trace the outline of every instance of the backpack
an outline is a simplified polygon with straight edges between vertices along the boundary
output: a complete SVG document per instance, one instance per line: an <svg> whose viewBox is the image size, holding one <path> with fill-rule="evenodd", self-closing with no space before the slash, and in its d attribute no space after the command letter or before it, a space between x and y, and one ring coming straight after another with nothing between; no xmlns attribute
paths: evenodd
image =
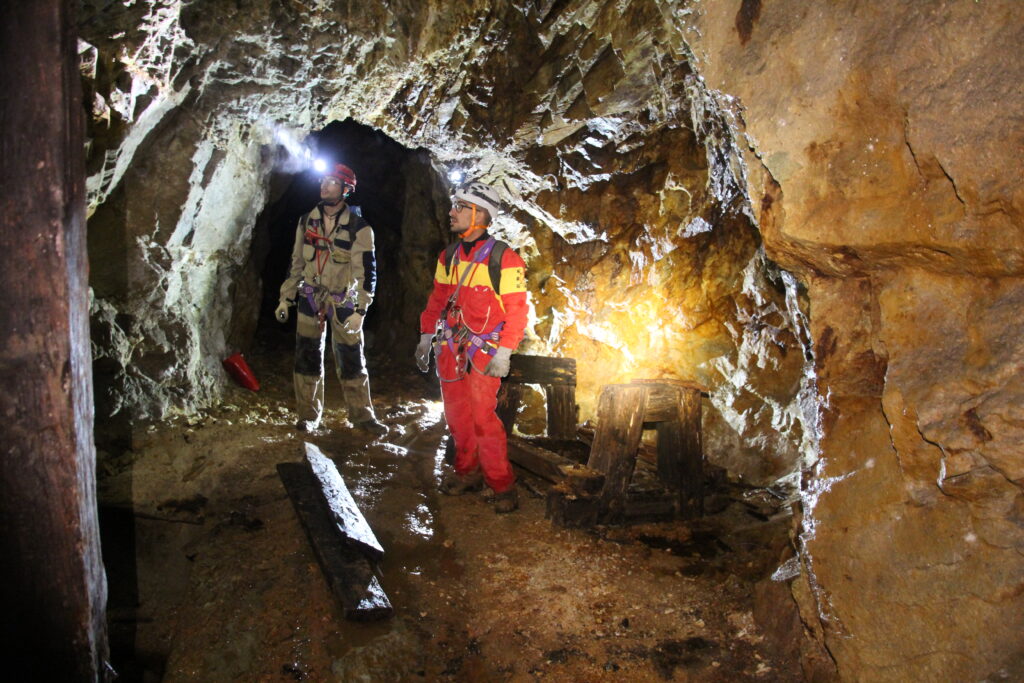
<svg viewBox="0 0 1024 683"><path fill-rule="evenodd" d="M496 295L500 295L501 265L504 252L510 246L506 243L496 239L493 247L488 257L488 272L492 287ZM444 255L446 272L450 273L452 265L457 249L462 241L457 241L448 245L445 249Z"/></svg>

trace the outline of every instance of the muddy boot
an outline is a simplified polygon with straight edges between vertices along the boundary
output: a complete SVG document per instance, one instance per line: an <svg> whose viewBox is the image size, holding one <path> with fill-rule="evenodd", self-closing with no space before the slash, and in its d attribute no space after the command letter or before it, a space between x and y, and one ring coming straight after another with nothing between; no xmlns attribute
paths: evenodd
<svg viewBox="0 0 1024 683"><path fill-rule="evenodd" d="M320 426L319 420L307 420L299 419L294 426L297 432L314 432L318 430Z"/></svg>
<svg viewBox="0 0 1024 683"><path fill-rule="evenodd" d="M480 491L483 487L483 478L481 473L478 471L464 477L452 472L447 473L441 482L439 489L443 495L457 496L472 492Z"/></svg>
<svg viewBox="0 0 1024 683"><path fill-rule="evenodd" d="M496 513L501 514L510 513L519 508L517 491L514 486L503 493L494 495L494 509Z"/></svg>
<svg viewBox="0 0 1024 683"><path fill-rule="evenodd" d="M379 422L374 417L366 420L354 423L353 428L366 432L379 437L387 435L389 431L387 426Z"/></svg>

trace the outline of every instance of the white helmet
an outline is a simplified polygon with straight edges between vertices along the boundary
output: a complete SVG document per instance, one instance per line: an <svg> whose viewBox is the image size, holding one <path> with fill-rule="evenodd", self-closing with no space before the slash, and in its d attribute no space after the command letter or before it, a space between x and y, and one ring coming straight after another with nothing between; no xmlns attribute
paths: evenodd
<svg viewBox="0 0 1024 683"><path fill-rule="evenodd" d="M460 200L474 204L487 210L493 220L500 212L500 199L497 192L492 186L476 181L471 181L456 188L452 196L454 200Z"/></svg>

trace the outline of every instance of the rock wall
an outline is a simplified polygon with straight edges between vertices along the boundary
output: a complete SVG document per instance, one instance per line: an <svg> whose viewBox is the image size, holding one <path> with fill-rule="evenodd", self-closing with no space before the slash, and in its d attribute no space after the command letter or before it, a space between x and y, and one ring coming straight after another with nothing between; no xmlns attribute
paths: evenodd
<svg viewBox="0 0 1024 683"><path fill-rule="evenodd" d="M710 389L706 444L710 459L752 482L769 483L794 472L809 443L797 394L806 381L797 285L765 257L743 189L744 162L733 141L729 113L691 70L676 10L656 2L497 4L392 3L390 7L343 3L313 11L293 2L187 5L167 1L146 16L108 4L83 22L95 104L91 188L96 338L111 405L150 415L191 409L214 400L222 377L214 361L227 353L223 330L245 328L226 288L246 270L246 251L274 163L281 165L281 150L332 120L351 119L376 128L411 149L425 149L437 170L455 169L497 183L510 209L495 228L527 258L533 310L525 351L575 356L580 362L581 418L592 416L600 385L641 377L696 379ZM437 188L415 186L407 192L400 281L416 285L398 308L408 339L388 338L403 359L415 341L415 314L424 304L439 234Z"/></svg>
<svg viewBox="0 0 1024 683"><path fill-rule="evenodd" d="M1024 625L1024 516L1021 375L1024 347L1019 339L1024 207L1022 140L1024 7L1015 2L829 3L743 1L704 4L688 35L709 86L738 96L748 145L749 185L768 255L807 284L818 388L827 401L820 458L803 487L802 576L794 585L806 622L817 624L843 678L872 680L1017 678L1022 675L1020 634Z"/></svg>
<svg viewBox="0 0 1024 683"><path fill-rule="evenodd" d="M247 286L249 245L273 169L290 158L281 130L296 138L349 117L427 155L415 164L441 171L452 167L497 183L510 209L495 228L527 258L533 313L524 349L579 359L581 418L592 416L599 386L640 376L693 379L709 387L704 441L709 459L751 482L802 481L799 576L789 580L807 629L816 634L847 679L978 678L1008 666L1021 625L1021 459L1018 452L1020 346L1012 313L1020 296L1021 246L1021 9L1016 2L851 3L610 1L305 3L264 0L190 4L167 0L151 3L83 3L83 54L92 110L90 180L94 334L108 407L149 415L191 409L217 399L225 329L245 329L232 287ZM397 308L410 338L389 338L402 358L415 340L415 313L426 297L444 188L427 183L407 191L400 280L418 285Z"/></svg>

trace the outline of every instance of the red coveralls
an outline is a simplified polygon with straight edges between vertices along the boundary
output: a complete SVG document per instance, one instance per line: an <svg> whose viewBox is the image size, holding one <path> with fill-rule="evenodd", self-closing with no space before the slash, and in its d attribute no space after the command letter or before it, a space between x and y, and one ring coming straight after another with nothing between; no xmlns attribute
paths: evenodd
<svg viewBox="0 0 1024 683"><path fill-rule="evenodd" d="M473 242L468 255L462 243L458 246L450 274L446 268L444 250L440 253L435 271L434 286L420 322L420 333L433 333L449 298L468 269L469 273L458 294L455 304L461 311L461 317L449 316L448 322L454 329L464 324L475 334L483 337L503 322L497 345L515 350L522 339L527 321L527 300L524 262L513 249L507 248L502 255L499 294L494 291L488 271L489 256L479 264L472 264L473 259L489 238L486 232ZM474 355L463 378L459 379L455 356L446 344L436 356L446 419L455 443L455 473L464 477L482 469L485 483L499 495L513 487L515 478L507 456L506 434L502 423L495 413L500 378L485 376L483 371L491 357L481 350Z"/></svg>

